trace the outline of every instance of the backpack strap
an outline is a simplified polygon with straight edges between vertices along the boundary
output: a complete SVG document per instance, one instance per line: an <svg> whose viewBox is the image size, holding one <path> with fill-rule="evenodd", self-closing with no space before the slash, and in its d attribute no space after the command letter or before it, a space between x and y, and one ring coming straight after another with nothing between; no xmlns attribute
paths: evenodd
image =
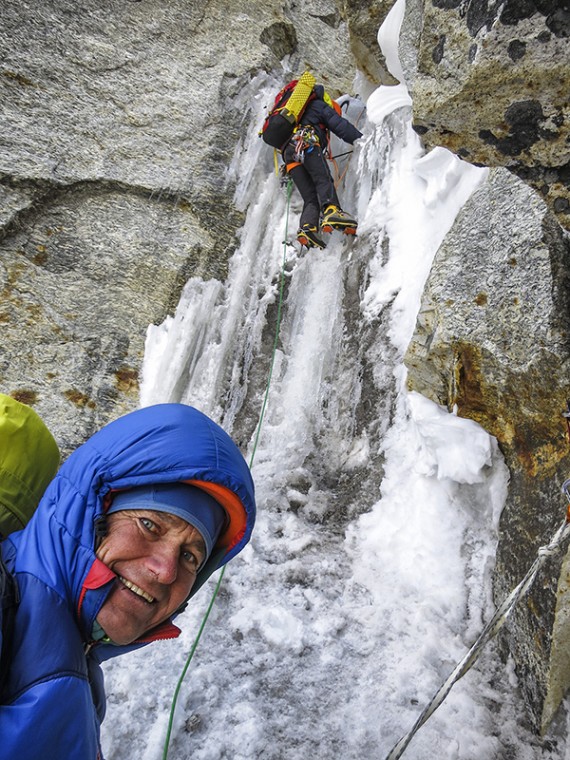
<svg viewBox="0 0 570 760"><path fill-rule="evenodd" d="M16 580L7 568L2 558L2 547L0 543L0 596L1 604L0 615L2 638L0 644L0 697L1 697L8 675L11 659L11 654L14 624L16 612L20 599L19 590Z"/></svg>

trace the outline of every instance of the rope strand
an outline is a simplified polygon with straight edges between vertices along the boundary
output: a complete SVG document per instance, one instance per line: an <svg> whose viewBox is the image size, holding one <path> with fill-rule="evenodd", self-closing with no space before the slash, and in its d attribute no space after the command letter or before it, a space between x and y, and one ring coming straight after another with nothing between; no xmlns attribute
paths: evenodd
<svg viewBox="0 0 570 760"><path fill-rule="evenodd" d="M264 398L256 431L252 452L249 463L251 470L257 448L267 405L279 337L284 289L287 240L289 219L290 202L292 191L292 180L288 179L287 187L285 234L283 245L283 256L280 277L280 283L278 299L278 307L276 321L276 328L268 377L265 390ZM163 760L167 760L168 752L172 731L175 711L181 687L194 655L219 592L226 568L224 564L221 571L210 601L178 681L173 695L163 753Z"/></svg>
<svg viewBox="0 0 570 760"><path fill-rule="evenodd" d="M548 544L539 548L537 557L532 565L522 580L497 609L491 619L470 649L448 677L422 712L409 732L399 740L387 756L385 760L399 760L415 734L426 722L449 694L454 684L468 672L478 659L484 647L498 632L506 622L510 614L518 602L526 593L534 581L539 570L547 559L558 551L563 541L570 533L570 525L566 518Z"/></svg>

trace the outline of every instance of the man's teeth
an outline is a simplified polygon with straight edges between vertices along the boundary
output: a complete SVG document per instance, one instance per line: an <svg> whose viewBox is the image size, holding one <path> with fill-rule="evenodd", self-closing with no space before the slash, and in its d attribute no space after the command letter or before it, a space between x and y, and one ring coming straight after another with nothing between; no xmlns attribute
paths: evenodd
<svg viewBox="0 0 570 760"><path fill-rule="evenodd" d="M153 603L155 600L152 596L136 585L130 581L126 579L121 576L118 576L120 581L130 590L137 595L140 596L150 603Z"/></svg>

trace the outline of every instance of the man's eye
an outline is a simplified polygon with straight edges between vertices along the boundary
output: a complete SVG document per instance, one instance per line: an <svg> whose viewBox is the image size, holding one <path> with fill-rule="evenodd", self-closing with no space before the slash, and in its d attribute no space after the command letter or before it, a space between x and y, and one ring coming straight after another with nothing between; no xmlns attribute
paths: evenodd
<svg viewBox="0 0 570 760"><path fill-rule="evenodd" d="M143 517L144 518L139 518L140 521L143 526L148 530L153 532L157 529L155 524L151 519Z"/></svg>
<svg viewBox="0 0 570 760"><path fill-rule="evenodd" d="M196 571L200 564L201 560L200 558L196 556L193 552L188 551L184 551L182 554L182 558L187 567L194 571Z"/></svg>

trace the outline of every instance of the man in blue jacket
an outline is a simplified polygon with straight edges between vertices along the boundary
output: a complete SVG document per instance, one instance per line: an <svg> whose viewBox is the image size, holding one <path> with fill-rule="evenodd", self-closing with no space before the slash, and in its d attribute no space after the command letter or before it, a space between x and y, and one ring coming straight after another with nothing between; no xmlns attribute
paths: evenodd
<svg viewBox="0 0 570 760"><path fill-rule="evenodd" d="M197 410L181 404L165 404L138 410L104 427L68 458L46 491L28 526L2 541L3 559L19 585L20 601L16 611L11 646L11 663L0 701L0 757L34 760L48 756L65 759L100 760L100 726L105 713L105 696L100 662L158 639L176 638L181 630L171 621L210 575L240 551L249 540L255 519L254 488L248 466L233 441L218 425Z"/></svg>
<svg viewBox="0 0 570 760"><path fill-rule="evenodd" d="M334 182L326 160L329 138L329 130L345 142L352 144L363 134L347 120L340 115L340 108L325 92L322 85L316 85L314 89L315 96L309 103L302 115L300 123L282 152L287 172L291 177L300 193L304 203L297 238L302 246L324 248L326 244L319 234L319 227L324 232L331 232L337 230L355 234L357 226L357 221L341 209Z"/></svg>

